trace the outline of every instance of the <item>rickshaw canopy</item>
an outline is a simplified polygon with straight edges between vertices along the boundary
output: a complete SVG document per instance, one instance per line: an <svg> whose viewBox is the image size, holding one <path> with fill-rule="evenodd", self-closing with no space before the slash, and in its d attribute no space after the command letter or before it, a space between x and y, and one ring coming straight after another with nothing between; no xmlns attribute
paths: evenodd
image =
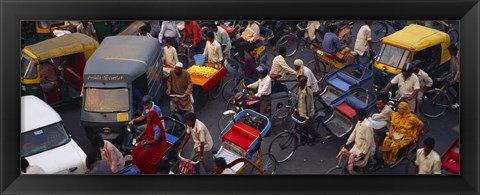
<svg viewBox="0 0 480 195"><path fill-rule="evenodd" d="M22 51L34 59L41 61L47 59L52 58L69 55L82 52L87 52L91 53L98 47L99 43L94 39L86 35L79 33L75 33L71 34L68 34L43 41L39 43L27 46Z"/></svg>
<svg viewBox="0 0 480 195"><path fill-rule="evenodd" d="M420 51L429 47L440 44L442 52L441 55L441 63L445 63L446 61L450 60L450 55L448 51L448 47L450 44L450 39L448 34L434 29L419 25L415 24L412 24L407 26L401 30L383 38L381 43L402 47L414 52Z"/></svg>
<svg viewBox="0 0 480 195"><path fill-rule="evenodd" d="M88 82L88 75L126 75L131 81L146 73L148 71L148 67L154 64L160 50L160 46L155 38L151 38L138 36L112 36L104 39L99 47L87 62L84 72L84 80Z"/></svg>

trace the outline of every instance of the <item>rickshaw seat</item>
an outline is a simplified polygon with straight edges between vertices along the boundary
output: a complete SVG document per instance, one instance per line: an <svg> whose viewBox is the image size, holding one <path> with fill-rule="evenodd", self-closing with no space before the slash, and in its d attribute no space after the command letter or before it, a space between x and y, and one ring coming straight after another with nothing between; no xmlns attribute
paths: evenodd
<svg viewBox="0 0 480 195"><path fill-rule="evenodd" d="M264 41L265 38L263 37L258 37L260 38L256 41L255 41L254 45L256 46L254 47L260 47L261 46L263 41Z"/></svg>
<svg viewBox="0 0 480 195"><path fill-rule="evenodd" d="M352 96L349 96L345 98L344 102L343 102L335 107L335 109L346 116L351 119L356 115L356 109L362 108L366 108L367 105L365 103L358 99Z"/></svg>
<svg viewBox="0 0 480 195"><path fill-rule="evenodd" d="M257 130L247 125L240 121L236 121L231 128L231 129L226 132L222 137L222 141L223 141L227 140L240 147L247 151L250 145L256 138L260 136L260 131Z"/></svg>
<svg viewBox="0 0 480 195"><path fill-rule="evenodd" d="M344 92L348 91L350 88L350 87L355 85L360 81L345 73L341 72L337 72L333 77L327 80L327 83L343 91Z"/></svg>
<svg viewBox="0 0 480 195"><path fill-rule="evenodd" d="M168 147L169 147L173 145L178 139L177 137L172 135L168 133L166 133L167 148Z"/></svg>

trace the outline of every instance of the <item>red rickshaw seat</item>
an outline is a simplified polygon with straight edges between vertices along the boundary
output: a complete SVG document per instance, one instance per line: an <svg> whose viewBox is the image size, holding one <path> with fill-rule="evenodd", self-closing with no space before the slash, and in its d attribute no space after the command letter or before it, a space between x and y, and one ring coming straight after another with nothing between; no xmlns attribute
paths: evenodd
<svg viewBox="0 0 480 195"><path fill-rule="evenodd" d="M236 121L233 125L222 137L222 141L228 140L230 142L242 148L246 151L248 151L248 149L251 143L258 137L259 137L260 133L259 131L247 125L240 121Z"/></svg>
<svg viewBox="0 0 480 195"><path fill-rule="evenodd" d="M449 150L442 158L442 166L446 169L452 172L459 174L459 154L451 150Z"/></svg>
<svg viewBox="0 0 480 195"><path fill-rule="evenodd" d="M354 119L352 118L356 115L356 111L355 108L349 105L348 103L344 102L335 107L335 109L341 113L346 116L350 119Z"/></svg>

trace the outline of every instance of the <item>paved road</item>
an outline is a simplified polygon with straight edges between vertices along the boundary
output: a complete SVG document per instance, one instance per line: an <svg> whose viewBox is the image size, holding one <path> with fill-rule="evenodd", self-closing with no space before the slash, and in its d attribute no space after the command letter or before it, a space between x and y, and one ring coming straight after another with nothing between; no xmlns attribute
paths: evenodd
<svg viewBox="0 0 480 195"><path fill-rule="evenodd" d="M344 137L340 139L333 140L327 143L319 143L313 146L303 146L298 149L291 159L286 162L277 165L276 174L323 174L330 168L336 165L336 161L335 157L341 146L345 143L347 138ZM448 110L442 117L434 119L430 119L430 133L427 135L436 139L436 143L435 150L441 155L453 140L459 136L459 114L458 110ZM197 112L198 118L206 124L210 131L214 140L214 149L219 150L221 143L219 137L218 120L223 112L226 108L226 104L221 97L217 99L209 101L203 110ZM64 121L66 128L83 150L88 151L92 149L82 128L79 123L81 106L77 105L65 107L58 110ZM310 61L313 57L309 48L302 47L294 56L286 59L288 64L292 64L295 59L299 58L306 62ZM404 166L400 166L394 169L382 169L374 174L404 174ZM262 149L267 152L267 147L273 136L265 138ZM354 25L353 32L355 35L363 22L359 21ZM169 114L169 107L164 103L161 107L164 114ZM188 155L190 149L192 146L190 142L185 149L185 155ZM374 49L378 52L378 44L374 44ZM458 30L458 22L452 22ZM229 78L227 76L224 81Z"/></svg>

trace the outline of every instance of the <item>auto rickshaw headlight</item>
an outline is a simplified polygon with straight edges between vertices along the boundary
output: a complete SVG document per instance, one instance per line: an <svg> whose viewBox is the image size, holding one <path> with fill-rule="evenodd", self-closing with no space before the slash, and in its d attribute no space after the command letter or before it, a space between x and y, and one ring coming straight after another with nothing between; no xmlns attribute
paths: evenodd
<svg viewBox="0 0 480 195"><path fill-rule="evenodd" d="M383 66L382 70L385 71L386 71L387 67L385 66Z"/></svg>

